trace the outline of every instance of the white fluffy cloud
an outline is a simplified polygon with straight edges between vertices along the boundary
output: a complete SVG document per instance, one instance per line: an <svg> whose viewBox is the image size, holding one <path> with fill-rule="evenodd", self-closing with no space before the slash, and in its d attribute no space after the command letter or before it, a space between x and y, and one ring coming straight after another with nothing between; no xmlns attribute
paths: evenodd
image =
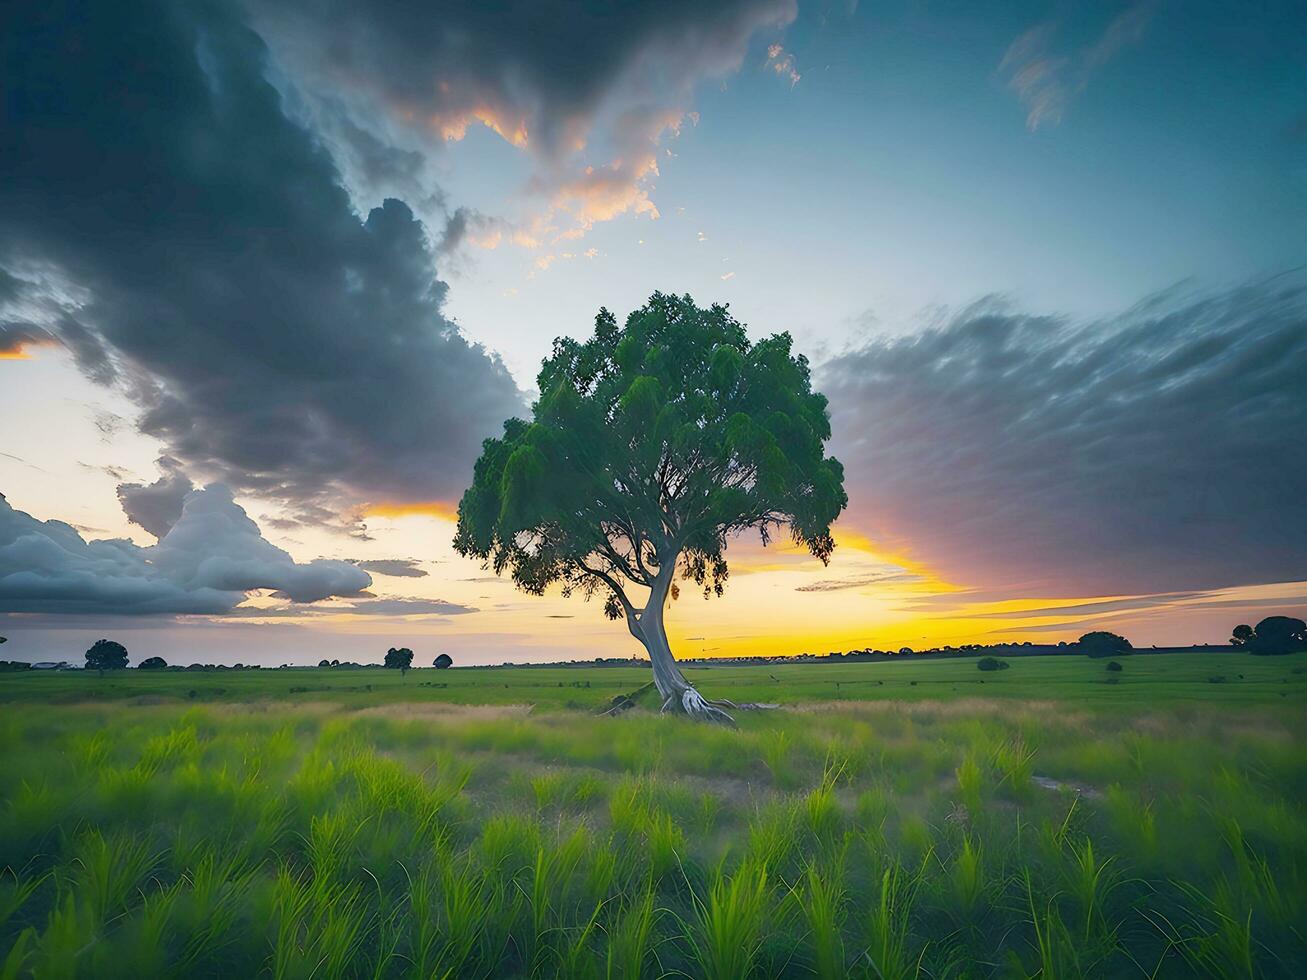
<svg viewBox="0 0 1307 980"><path fill-rule="evenodd" d="M0 613L161 614L221 614L229 612L252 590L275 590L297 602L312 602L334 596L356 596L372 583L368 573L348 562L321 559L302 564L266 540L225 486L217 483L188 493L179 518L155 546L142 548L127 539L86 540L68 524L56 520L42 521L12 507L0 494Z"/></svg>

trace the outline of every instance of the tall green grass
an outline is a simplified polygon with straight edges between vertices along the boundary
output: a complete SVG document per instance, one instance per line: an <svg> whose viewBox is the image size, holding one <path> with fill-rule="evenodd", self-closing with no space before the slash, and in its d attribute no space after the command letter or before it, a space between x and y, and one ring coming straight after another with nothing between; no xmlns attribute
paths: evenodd
<svg viewBox="0 0 1307 980"><path fill-rule="evenodd" d="M0 729L0 977L722 977L1295 976L1307 974L1307 717L1290 707L1088 711L1039 701L840 704L742 718L739 731L714 730L639 713L608 719L577 711L358 709L349 706L111 704L7 705Z"/></svg>

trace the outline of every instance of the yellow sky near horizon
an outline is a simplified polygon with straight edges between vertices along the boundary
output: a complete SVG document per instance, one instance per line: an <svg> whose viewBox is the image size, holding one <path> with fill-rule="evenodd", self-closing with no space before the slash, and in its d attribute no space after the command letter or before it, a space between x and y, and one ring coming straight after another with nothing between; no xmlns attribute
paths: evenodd
<svg viewBox="0 0 1307 980"><path fill-rule="evenodd" d="M908 554L881 550L846 518L834 528L838 548L826 568L781 536L764 549L755 535L733 541L727 553L732 573L723 597L706 600L688 583L666 617L675 651L688 656L778 655L1022 640L1056 642L1098 627L1120 631L1139 646L1223 642L1233 624L1302 608L1307 583L1283 583L1160 596L1057 596L986 593L981 587L983 568L973 581L946 581ZM271 610L267 617L241 615L242 624L297 624L307 649L321 635L427 638L433 648L456 643L463 652L485 649L487 661L631 656L642 652L620 623L604 620L599 603L557 594L529 597L452 550L456 508L449 502L404 503L382 502L363 509L371 540L358 540L324 527L281 531L271 522L281 514L257 498L238 498L270 540L302 562L322 557L356 560L417 559L428 574L420 579L373 575L377 597L439 600L476 609L464 615L362 615L347 611L344 599L291 608L269 597L251 597L246 606ZM0 489L14 506L38 518L66 520L88 538L128 537L144 546L154 539L126 521L115 493L119 481L153 481L158 446L127 422L135 409L120 395L106 389L92 402L56 398L39 413L15 414L0 457ZM69 387L77 375L71 364L43 352L20 367L40 374L48 391ZM225 624L225 617L187 617L185 623Z"/></svg>

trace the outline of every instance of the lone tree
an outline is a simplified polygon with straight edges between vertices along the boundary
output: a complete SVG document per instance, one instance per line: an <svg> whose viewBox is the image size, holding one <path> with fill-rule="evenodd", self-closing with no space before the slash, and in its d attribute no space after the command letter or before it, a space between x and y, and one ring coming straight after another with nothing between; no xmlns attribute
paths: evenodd
<svg viewBox="0 0 1307 980"><path fill-rule="evenodd" d="M414 654L410 648L390 648L387 652L384 659L384 666L387 668L400 669L402 674L406 674L407 670L411 667Z"/></svg>
<svg viewBox="0 0 1307 980"><path fill-rule="evenodd" d="M1234 628L1232 640L1238 645L1255 654L1268 655L1280 655L1307 650L1307 623L1295 617L1273 616L1263 619L1253 629L1243 624Z"/></svg>
<svg viewBox="0 0 1307 980"><path fill-rule="evenodd" d="M440 669L447 669L452 666L452 658L447 654L442 653L433 660L433 667Z"/></svg>
<svg viewBox="0 0 1307 980"><path fill-rule="evenodd" d="M847 504L841 463L822 452L830 431L826 397L812 390L808 364L784 333L751 344L744 327L723 306L699 307L689 298L656 293L620 327L611 313L600 310L590 340L557 339L537 378L540 393L529 422L510 418L501 437L485 441L471 486L460 501L455 547L462 555L478 557L498 574L508 573L521 590L538 595L557 582L565 594L599 595L608 618L621 619L648 653L664 710L730 724L729 702L709 702L684 678L672 655L664 625L665 607L678 594L677 575L709 594L721 595L729 574L725 552L729 538L746 530L759 531L764 545L781 529L825 564L835 548L829 527Z"/></svg>
<svg viewBox="0 0 1307 980"><path fill-rule="evenodd" d="M138 665L138 669L152 670L153 669L162 669L167 667L166 661L161 657L157 656L153 656L145 659Z"/></svg>
<svg viewBox="0 0 1307 980"><path fill-rule="evenodd" d="M1129 640L1119 635L1105 631L1094 631L1082 635L1078 641L1078 646L1088 657L1097 658L1127 655L1132 653L1133 649Z"/></svg>
<svg viewBox="0 0 1307 980"><path fill-rule="evenodd" d="M128 664L128 651L122 644L106 639L99 639L85 653L86 665L87 669L96 669L101 672L107 669L117 669L126 668Z"/></svg>

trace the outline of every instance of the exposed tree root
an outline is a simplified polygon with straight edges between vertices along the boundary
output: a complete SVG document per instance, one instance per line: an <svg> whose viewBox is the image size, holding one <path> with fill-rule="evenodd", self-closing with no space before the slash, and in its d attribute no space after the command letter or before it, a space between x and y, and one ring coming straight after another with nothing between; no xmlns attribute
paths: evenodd
<svg viewBox="0 0 1307 980"><path fill-rule="evenodd" d="M666 697L660 708L660 714L682 714L694 719L731 727L736 727L735 721L728 711L770 710L779 708L778 704L752 702L738 702L728 699L706 699L693 687L686 686L675 690ZM614 717L635 708L642 694L656 684L650 682L632 692L615 696L606 707L598 711L601 716Z"/></svg>
<svg viewBox="0 0 1307 980"><path fill-rule="evenodd" d="M735 719L724 709L730 709L739 711L776 709L780 705L750 702L737 703L728 699L705 699L694 687L688 687L680 692L674 692L664 701L660 714L682 713L691 718L730 727L736 727Z"/></svg>

